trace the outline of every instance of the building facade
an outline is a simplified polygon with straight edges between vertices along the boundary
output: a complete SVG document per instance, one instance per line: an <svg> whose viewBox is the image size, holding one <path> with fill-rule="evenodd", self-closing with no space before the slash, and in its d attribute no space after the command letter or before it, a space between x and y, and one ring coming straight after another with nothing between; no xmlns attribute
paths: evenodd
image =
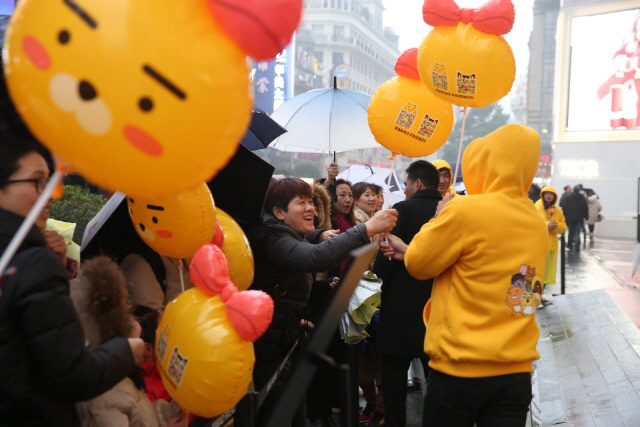
<svg viewBox="0 0 640 427"><path fill-rule="evenodd" d="M561 4L557 32L553 126L554 163L552 181L556 189L580 183L587 188L591 188L599 195L603 208L604 221L596 227L596 232L605 237L634 238L638 235L638 221L640 181L640 98L637 90L640 86L640 0L563 0Z"/></svg>
<svg viewBox="0 0 640 427"><path fill-rule="evenodd" d="M556 36L558 16L560 8L560 0L535 0L533 8L534 18L532 31L529 43L530 56L527 77L526 106L526 124L537 131L541 139L541 156L536 176L541 184L547 184L551 176L553 153L552 147L554 84L556 48Z"/></svg>
<svg viewBox="0 0 640 427"><path fill-rule="evenodd" d="M362 91L372 96L380 84L396 75L394 69L395 63L400 54L398 46L400 38L389 28L383 26L383 18L384 8L381 0L306 0L302 23L298 32L298 41L302 33L310 39L314 49L313 53L316 79L315 87L332 87L335 75L338 88ZM341 169L357 164L366 164L383 167L389 165L390 152L381 147L342 153L338 153L338 162ZM403 160L399 160L399 167L403 166Z"/></svg>

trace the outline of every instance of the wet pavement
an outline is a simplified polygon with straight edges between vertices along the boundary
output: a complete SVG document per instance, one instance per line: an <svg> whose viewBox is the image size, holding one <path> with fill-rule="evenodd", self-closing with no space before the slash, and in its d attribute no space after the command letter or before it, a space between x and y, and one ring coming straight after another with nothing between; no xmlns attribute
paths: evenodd
<svg viewBox="0 0 640 427"><path fill-rule="evenodd" d="M566 295L553 297L555 303L538 312L537 317L541 331L538 348L542 357L536 364L534 391L537 397L534 403L540 410L541 426L640 426L640 306L640 272L635 279L631 277L633 241L597 240L576 252L566 252ZM547 287L544 294L561 292L559 284Z"/></svg>

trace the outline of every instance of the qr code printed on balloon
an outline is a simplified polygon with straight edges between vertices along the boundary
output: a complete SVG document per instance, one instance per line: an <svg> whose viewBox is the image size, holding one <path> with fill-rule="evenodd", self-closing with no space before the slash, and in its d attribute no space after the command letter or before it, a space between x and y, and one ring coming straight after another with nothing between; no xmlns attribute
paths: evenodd
<svg viewBox="0 0 640 427"><path fill-rule="evenodd" d="M417 114L417 106L412 103L406 103L401 110L398 115L396 119L395 124L402 127L406 129L410 129L414 122L416 118Z"/></svg>
<svg viewBox="0 0 640 427"><path fill-rule="evenodd" d="M457 75L457 89L458 93L463 94L476 95L476 74L474 73L470 75L465 75L458 72Z"/></svg>
<svg viewBox="0 0 640 427"><path fill-rule="evenodd" d="M170 377L176 384L178 386L180 385L188 363L188 359L180 354L177 345L172 352L168 367L168 373Z"/></svg>
<svg viewBox="0 0 640 427"><path fill-rule="evenodd" d="M443 64L439 63L435 63L433 67L432 74L432 83L435 88L440 89L444 91L448 91L448 79L447 75L446 68Z"/></svg>
<svg viewBox="0 0 640 427"><path fill-rule="evenodd" d="M160 361L162 361L164 358L168 344L168 339L171 333L171 329L169 325L170 324L166 324L161 333L158 339L156 347L156 351Z"/></svg>
<svg viewBox="0 0 640 427"><path fill-rule="evenodd" d="M430 139L435 131L439 121L438 119L433 119L426 115L422 122L417 132L420 135Z"/></svg>

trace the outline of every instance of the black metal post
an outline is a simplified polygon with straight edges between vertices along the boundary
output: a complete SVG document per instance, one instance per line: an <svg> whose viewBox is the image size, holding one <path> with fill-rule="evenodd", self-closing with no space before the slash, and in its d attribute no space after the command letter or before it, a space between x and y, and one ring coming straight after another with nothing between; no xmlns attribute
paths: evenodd
<svg viewBox="0 0 640 427"><path fill-rule="evenodd" d="M565 266L566 261L565 256L565 249L566 243L565 239L565 235L564 232L561 236L561 247L560 251L561 255L561 294L564 295L565 293L565 285L566 281Z"/></svg>
<svg viewBox="0 0 640 427"><path fill-rule="evenodd" d="M340 413L340 420L341 426L358 426L357 414L354 410L353 403L353 397L351 371L349 364L340 364L338 367L339 376L342 387L342 394L341 399L342 405Z"/></svg>
<svg viewBox="0 0 640 427"><path fill-rule="evenodd" d="M239 402L236 407L236 412L234 418L234 426L239 427L254 427L257 410L257 403L258 393L254 391L248 391L246 395Z"/></svg>

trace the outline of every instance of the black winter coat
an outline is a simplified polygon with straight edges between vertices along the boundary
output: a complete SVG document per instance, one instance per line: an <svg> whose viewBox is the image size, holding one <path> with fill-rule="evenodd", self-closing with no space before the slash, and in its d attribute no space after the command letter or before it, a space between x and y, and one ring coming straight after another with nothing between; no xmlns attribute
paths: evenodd
<svg viewBox="0 0 640 427"><path fill-rule="evenodd" d="M585 197L580 192L573 192L566 196L560 203L560 205L563 210L566 222L581 222L588 219L588 204Z"/></svg>
<svg viewBox="0 0 640 427"><path fill-rule="evenodd" d="M288 226L270 215L264 215L263 224L246 230L254 254L255 264L255 277L251 289L262 290L271 295L274 301L274 313L272 322L263 336L255 344L256 358L259 363L263 357L278 359L287 352L298 338L300 330L300 321L308 315L307 307L312 285L312 273L326 271L335 267L347 257L350 251L370 242L364 224L355 227L330 240L320 243L320 234L326 230L318 230L305 239ZM256 369L255 378L261 378L257 383L264 383L264 374Z"/></svg>
<svg viewBox="0 0 640 427"><path fill-rule="evenodd" d="M91 399L107 391L130 373L135 365L127 338L118 338L110 341L92 351L86 349L83 331L69 294L68 276L60 259L45 247L45 241L40 231L34 225L9 265L17 268L17 273L4 281L0 287L0 426L71 426L78 425L74 402ZM24 218L7 211L0 209L0 254L4 251Z"/></svg>
<svg viewBox="0 0 640 427"><path fill-rule="evenodd" d="M424 339L426 331L423 320L423 310L431 295L433 280L417 280L409 274L403 262L395 260L389 260L380 252L376 258L373 271L383 280L381 301L380 322L376 342L380 353L412 358L424 357ZM437 190L420 190L409 199L396 204L392 207L398 210L398 221L391 233L409 244L420 228L434 216L438 202L443 198Z"/></svg>

